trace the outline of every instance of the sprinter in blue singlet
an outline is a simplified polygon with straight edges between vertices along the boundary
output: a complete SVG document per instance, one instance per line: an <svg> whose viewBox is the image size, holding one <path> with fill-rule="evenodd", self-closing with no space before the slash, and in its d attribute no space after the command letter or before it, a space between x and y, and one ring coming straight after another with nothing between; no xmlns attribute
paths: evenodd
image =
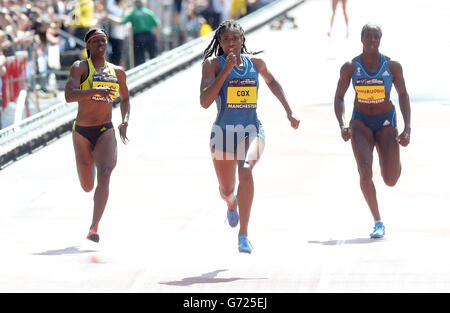
<svg viewBox="0 0 450 313"><path fill-rule="evenodd" d="M235 227L240 221L240 228L238 236L238 252L252 253L252 247L247 237L250 212L253 200L254 188L252 170L260 158L264 149L265 141L264 130L256 114L257 106L259 81L257 76L262 76L272 92L279 100L286 111L288 120L293 128L297 129L300 121L294 116L281 86L267 68L264 61L248 51L245 45L245 38L243 28L235 21L223 21L217 29L211 42L204 52L203 57L203 63L200 100L202 107L207 108L216 100L218 112L217 117L213 125L210 140L210 146L214 165L219 183L219 193L228 205L227 217L230 226ZM238 172L239 183L236 196L234 195L236 180L236 168Z"/></svg>
<svg viewBox="0 0 450 313"><path fill-rule="evenodd" d="M388 186L394 186L400 177L401 169L399 145L406 147L409 143L411 130L410 123L410 103L404 80L402 66L398 63L379 53L379 48L382 32L379 26L367 23L363 28L361 34L361 39L363 46L363 53L351 61L344 64L341 69L334 102L335 113L341 129L342 138L347 141L351 138L352 147L357 164L360 177L360 187L373 216L375 223L374 229L370 236L372 238L382 238L385 234L385 228L380 216L376 194L376 190L372 178L373 149L377 148L380 164L382 177ZM351 80L355 91L355 97L352 117L348 128L345 123L345 114L344 97L349 85ZM399 97L399 103L404 123L404 130L398 135L395 107L390 99L392 83L395 87Z"/></svg>
<svg viewBox="0 0 450 313"><path fill-rule="evenodd" d="M218 113L212 129L210 141L210 147L220 151L240 154L241 159L245 159L245 150L237 152L238 144L251 137L258 137L264 144L265 140L263 127L258 119L256 109L259 84L258 77L258 70L248 55L242 55L241 58L243 67L241 69L234 67L222 86L216 99ZM220 55L219 57L222 72L226 64L226 59L224 55Z"/></svg>

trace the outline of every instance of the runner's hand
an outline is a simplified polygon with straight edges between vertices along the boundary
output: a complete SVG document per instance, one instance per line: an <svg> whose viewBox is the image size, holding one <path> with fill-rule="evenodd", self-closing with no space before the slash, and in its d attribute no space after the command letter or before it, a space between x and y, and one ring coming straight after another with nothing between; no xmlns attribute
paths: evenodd
<svg viewBox="0 0 450 313"><path fill-rule="evenodd" d="M410 140L410 134L411 130L410 129L408 130L405 129L400 135L396 137L396 141L401 145L405 147L409 144Z"/></svg>
<svg viewBox="0 0 450 313"><path fill-rule="evenodd" d="M130 141L129 140L127 137L126 132L127 134L127 129L128 123L126 122L127 123L123 123L118 126L120 137L123 143L126 144Z"/></svg>
<svg viewBox="0 0 450 313"><path fill-rule="evenodd" d="M99 87L93 88L98 96L103 97L107 100L108 103L114 102L112 96L116 96L115 95L117 92L117 90L110 86L105 86L107 87Z"/></svg>
<svg viewBox="0 0 450 313"><path fill-rule="evenodd" d="M347 127L341 126L341 135L345 142L347 142L351 137L352 132L351 128Z"/></svg>
<svg viewBox="0 0 450 313"><path fill-rule="evenodd" d="M291 124L292 128L297 129L299 125L300 121L295 115L291 113L292 114L288 114L288 116L287 116Z"/></svg>
<svg viewBox="0 0 450 313"><path fill-rule="evenodd" d="M237 64L237 56L232 52L230 52L227 56L224 70L231 72L231 71Z"/></svg>

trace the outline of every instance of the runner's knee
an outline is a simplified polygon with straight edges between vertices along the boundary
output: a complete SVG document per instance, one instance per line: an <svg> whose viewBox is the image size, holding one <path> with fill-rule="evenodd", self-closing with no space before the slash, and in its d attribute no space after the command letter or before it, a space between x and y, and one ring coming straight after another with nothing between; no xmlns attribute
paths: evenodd
<svg viewBox="0 0 450 313"><path fill-rule="evenodd" d="M94 186L93 181L92 183L82 182L81 181L81 185L82 189L86 192L88 192L92 191L92 190Z"/></svg>
<svg viewBox="0 0 450 313"><path fill-rule="evenodd" d="M219 187L220 192L222 196L222 197L227 198L233 195L235 186L234 184L230 185L222 186Z"/></svg>
<svg viewBox="0 0 450 313"><path fill-rule="evenodd" d="M401 170L400 169L396 175L388 174L387 176L386 174L382 175L383 177L383 179L386 185L391 187L395 186L400 176L400 174Z"/></svg>
<svg viewBox="0 0 450 313"><path fill-rule="evenodd" d="M360 180L363 181L371 181L373 176L373 174L371 166L367 163L366 163L359 166L358 169L360 176Z"/></svg>
<svg viewBox="0 0 450 313"><path fill-rule="evenodd" d="M98 178L98 184L101 185L105 185L109 184L111 174L113 169L112 167L106 167L108 166L101 168L98 169L98 174L97 172Z"/></svg>
<svg viewBox="0 0 450 313"><path fill-rule="evenodd" d="M386 185L391 187L395 186L398 180L398 177L383 177L384 181Z"/></svg>
<svg viewBox="0 0 450 313"><path fill-rule="evenodd" d="M238 171L239 179L240 183L250 181L253 179L252 174L252 170L250 166L246 166L244 165L243 167L239 167Z"/></svg>

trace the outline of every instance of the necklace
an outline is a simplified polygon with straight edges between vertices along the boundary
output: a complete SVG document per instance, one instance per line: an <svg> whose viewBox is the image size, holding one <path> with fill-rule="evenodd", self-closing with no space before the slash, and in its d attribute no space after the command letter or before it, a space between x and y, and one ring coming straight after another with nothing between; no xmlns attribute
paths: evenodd
<svg viewBox="0 0 450 313"><path fill-rule="evenodd" d="M95 68L98 73L103 73L106 67L107 67L106 64L106 62L103 66Z"/></svg>

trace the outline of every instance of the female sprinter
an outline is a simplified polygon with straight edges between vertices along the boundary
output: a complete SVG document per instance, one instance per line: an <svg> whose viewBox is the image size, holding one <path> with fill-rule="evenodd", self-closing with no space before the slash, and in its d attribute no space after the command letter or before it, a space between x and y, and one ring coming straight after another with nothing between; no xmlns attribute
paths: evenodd
<svg viewBox="0 0 450 313"><path fill-rule="evenodd" d="M395 186L400 176L401 170L399 144L405 147L409 144L411 131L410 122L410 104L401 65L380 53L379 48L382 32L379 26L368 24L362 28L361 39L363 46L363 53L341 67L334 103L335 113L341 129L342 138L346 141L351 138L352 148L359 172L361 189L375 222L374 231L370 234L370 238L382 238L385 234L385 228L380 216L376 194L376 190L372 180L372 167L374 146L377 149L382 176L387 186ZM345 127L345 118L344 97L349 85L351 80L356 92L353 112L349 127ZM393 83L399 96L399 103L404 122L404 130L398 136L395 106L390 99L390 92Z"/></svg>
<svg viewBox="0 0 450 313"><path fill-rule="evenodd" d="M281 86L268 69L264 61L251 55L246 48L244 32L241 26L235 21L223 21L217 29L211 42L204 52L201 85L200 102L202 107L207 108L216 100L218 113L212 129L210 144L213 162L219 183L219 193L228 206L227 216L230 226L234 227L240 222L240 228L238 236L238 248L240 252L251 253L252 247L248 240L248 226L254 191L252 170L259 160L264 149L265 139L263 127L257 116L258 73L263 77L269 88L282 104L292 127L296 130L300 122L293 114ZM234 195L236 180L236 168L238 173L239 183L236 196Z"/></svg>
<svg viewBox="0 0 450 313"><path fill-rule="evenodd" d="M78 102L78 113L73 126L73 139L77 169L80 182L84 191L89 192L93 189L95 176L95 165L97 169L97 185L94 196L94 212L87 239L97 242L99 241L98 226L108 200L110 176L116 164L117 156L117 146L114 129L111 121L112 115L112 102L120 92L121 104L122 122L119 126L120 137L123 143L127 143L128 139L126 134L130 109L128 88L126 82L126 74L124 70L110 63L106 62L105 57L107 50L107 35L105 31L100 29L90 29L85 37L88 54L88 60L75 61L71 68L70 73L65 89L65 97L67 102Z"/></svg>

